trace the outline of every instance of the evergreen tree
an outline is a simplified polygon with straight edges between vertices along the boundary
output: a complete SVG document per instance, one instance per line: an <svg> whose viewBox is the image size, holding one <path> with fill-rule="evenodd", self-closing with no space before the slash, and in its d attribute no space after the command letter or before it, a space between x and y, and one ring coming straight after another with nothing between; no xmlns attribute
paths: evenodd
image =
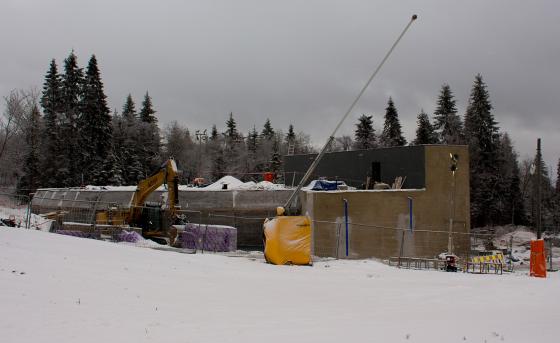
<svg viewBox="0 0 560 343"><path fill-rule="evenodd" d="M235 120L234 120L232 112L230 112L229 118L226 122L226 128L227 126L226 132L226 136L230 142L234 141L238 138L239 134L237 130L237 126Z"/></svg>
<svg viewBox="0 0 560 343"><path fill-rule="evenodd" d="M457 114L456 103L452 92L448 84L443 84L441 90L437 103L437 107L434 113L434 128L438 134L440 143L445 144L463 144L463 138L462 134L463 130L463 125L460 118Z"/></svg>
<svg viewBox="0 0 560 343"><path fill-rule="evenodd" d="M28 122L25 129L25 143L27 145L24 158L23 173L22 177L18 181L17 188L19 194L27 195L36 191L40 184L40 179L42 171L39 155L41 140L41 128L41 119L38 107L34 105L31 110Z"/></svg>
<svg viewBox="0 0 560 343"><path fill-rule="evenodd" d="M263 129L261 133L262 137L267 140L270 140L275 137L274 136L275 133L274 130L271 125L270 119L267 118L267 119L263 127Z"/></svg>
<svg viewBox="0 0 560 343"><path fill-rule="evenodd" d="M556 185L555 189L557 194L560 195L560 158L558 159L557 170Z"/></svg>
<svg viewBox="0 0 560 343"><path fill-rule="evenodd" d="M371 149L376 147L376 141L375 130L373 124L372 116L368 116L363 113L358 120L356 126L354 144L356 149Z"/></svg>
<svg viewBox="0 0 560 343"><path fill-rule="evenodd" d="M277 175L281 172L282 166L282 162L279 151L279 140L274 138L272 148L272 153L269 166L269 170L275 174L276 175Z"/></svg>
<svg viewBox="0 0 560 343"><path fill-rule="evenodd" d="M390 96L386 110L384 128L380 138L381 143L384 147L403 146L407 144L406 139L402 136L401 125L398 118L398 114L392 98Z"/></svg>
<svg viewBox="0 0 560 343"><path fill-rule="evenodd" d="M249 133L247 137L247 149L249 153L249 154L254 156L257 152L258 148L258 142L259 136L255 126L254 126L252 130Z"/></svg>
<svg viewBox="0 0 560 343"><path fill-rule="evenodd" d="M81 110L81 117L79 118L82 159L82 168L85 182L101 185L106 184L112 177L106 172L114 168L107 165L107 159L111 151L112 127L110 111L107 105L106 96L104 92L96 57L93 54L87 66L85 81L83 87L83 94Z"/></svg>
<svg viewBox="0 0 560 343"><path fill-rule="evenodd" d="M61 134L64 139L63 152L61 158L62 166L59 170L58 176L62 181L64 186L76 186L80 184L83 170L80 165L82 146L80 146L78 122L81 110L81 100L83 93L84 76L82 69L78 66L76 54L72 51L64 62L64 73L62 76L61 92L62 96L62 107L63 113L61 117Z"/></svg>
<svg viewBox="0 0 560 343"><path fill-rule="evenodd" d="M58 173L61 166L60 155L63 149L62 138L59 125L62 108L61 77L58 72L55 60L51 60L49 69L46 75L40 102L43 109L45 123L43 137L44 137L45 153L42 163L42 185L45 187L58 187L62 186L62 180L58 177Z"/></svg>
<svg viewBox="0 0 560 343"><path fill-rule="evenodd" d="M123 106L122 115L127 121L132 123L137 119L137 115L135 107L135 104L130 93L129 93Z"/></svg>
<svg viewBox="0 0 560 343"><path fill-rule="evenodd" d="M491 112L492 108L486 86L480 74L475 78L465 116L465 138L469 146L470 164L471 210L471 222L476 226L493 224L496 217L499 217L498 185L499 179L499 163L498 154L499 142L498 127Z"/></svg>
<svg viewBox="0 0 560 343"><path fill-rule="evenodd" d="M140 113L140 120L143 122L151 124L157 124L157 119L154 115L156 112L153 108L151 97L149 96L148 91L146 91L143 102L142 103L142 107Z"/></svg>
<svg viewBox="0 0 560 343"><path fill-rule="evenodd" d="M517 154L514 149L508 134L504 133L500 138L499 147L499 157L498 155L499 170L498 175L500 179L496 187L498 188L497 197L497 206L501 213L499 224L520 224L525 222L525 211L521 191L519 169L517 158Z"/></svg>
<svg viewBox="0 0 560 343"><path fill-rule="evenodd" d="M218 146L212 154L214 158L213 160L211 172L211 176L214 181L216 181L225 175L226 168L225 167L224 151Z"/></svg>
<svg viewBox="0 0 560 343"><path fill-rule="evenodd" d="M289 144L293 144L295 142L296 136L294 130L294 128L292 124L290 124L288 129L288 133L286 135L286 142L289 146Z"/></svg>
<svg viewBox="0 0 560 343"><path fill-rule="evenodd" d="M161 135L157 123L157 119L152 115L157 112L153 108L151 99L147 93L146 94L140 116L140 120L137 120L138 134L136 138L137 144L137 152L139 161L143 168L143 174L147 177L154 170L158 169L161 164Z"/></svg>
<svg viewBox="0 0 560 343"><path fill-rule="evenodd" d="M118 135L122 141L120 149L115 156L122 166L122 176L125 185L136 185L138 181L146 177L148 172L145 165L142 164L142 159L144 156L144 146L142 146L140 137L146 135L144 128L138 118L135 108L135 104L130 94L126 98L123 108L118 129L120 131Z"/></svg>
<svg viewBox="0 0 560 343"><path fill-rule="evenodd" d="M426 113L422 109L418 116L417 123L418 124L416 132L416 137L413 143L414 145L429 144L437 144L438 140L435 132Z"/></svg>
<svg viewBox="0 0 560 343"><path fill-rule="evenodd" d="M218 131L215 124L212 127L210 137L211 140L214 141L218 140L219 136Z"/></svg>

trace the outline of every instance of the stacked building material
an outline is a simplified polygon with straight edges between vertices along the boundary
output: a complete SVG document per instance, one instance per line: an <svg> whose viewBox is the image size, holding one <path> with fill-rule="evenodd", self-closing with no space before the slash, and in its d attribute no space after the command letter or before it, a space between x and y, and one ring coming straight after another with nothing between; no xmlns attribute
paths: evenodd
<svg viewBox="0 0 560 343"><path fill-rule="evenodd" d="M237 230L235 227L219 225L207 225L191 223L187 223L182 231L180 235L181 245L182 248L220 252L229 252L237 250Z"/></svg>
<svg viewBox="0 0 560 343"><path fill-rule="evenodd" d="M76 237L85 238L100 239L100 235L99 232L89 232L77 230L57 230L56 233L64 235L72 236Z"/></svg>

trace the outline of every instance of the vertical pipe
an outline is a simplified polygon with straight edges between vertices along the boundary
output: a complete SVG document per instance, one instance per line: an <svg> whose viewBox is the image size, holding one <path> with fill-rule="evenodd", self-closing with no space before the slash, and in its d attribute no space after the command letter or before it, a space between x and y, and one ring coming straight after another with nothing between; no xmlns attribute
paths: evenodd
<svg viewBox="0 0 560 343"><path fill-rule="evenodd" d="M347 258L349 254L349 234L348 207L348 203L347 199L343 199L344 203L345 226L345 245L346 251L345 249L346 255Z"/></svg>
<svg viewBox="0 0 560 343"><path fill-rule="evenodd" d="M413 231L413 199L410 197L408 197L409 205L409 229L412 233Z"/></svg>
<svg viewBox="0 0 560 343"><path fill-rule="evenodd" d="M541 209L542 193L541 176L542 178L541 162L542 164L541 145L541 140L539 137L537 141L537 146L536 177L537 190L536 217L537 235L537 239L541 239L542 225Z"/></svg>

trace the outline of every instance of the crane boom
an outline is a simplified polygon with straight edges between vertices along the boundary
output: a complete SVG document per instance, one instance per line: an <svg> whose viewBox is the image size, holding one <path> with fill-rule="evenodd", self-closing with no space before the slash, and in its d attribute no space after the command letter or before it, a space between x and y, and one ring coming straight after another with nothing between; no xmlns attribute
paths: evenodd
<svg viewBox="0 0 560 343"><path fill-rule="evenodd" d="M391 47L377 67L359 93L335 128L325 144L304 175L295 190L291 194L283 207L288 210L290 205L316 168L318 164L325 154L327 149L333 140L336 133L353 109L369 85L380 70L411 25L417 18L417 15L413 15L408 23Z"/></svg>

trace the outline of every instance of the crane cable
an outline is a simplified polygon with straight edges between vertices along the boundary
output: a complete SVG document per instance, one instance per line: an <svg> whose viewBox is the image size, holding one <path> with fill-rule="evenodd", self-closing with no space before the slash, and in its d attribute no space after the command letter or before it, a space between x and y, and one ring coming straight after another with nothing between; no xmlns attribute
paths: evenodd
<svg viewBox="0 0 560 343"><path fill-rule="evenodd" d="M418 17L415 13L411 18L411 19L391 47L370 77L348 109L340 121L315 159L301 180L297 187L286 202L283 208L288 209L291 203L315 169L325 153L328 147L334 139L336 133L342 124L351 112L363 94L389 57L404 35L412 24Z"/></svg>

